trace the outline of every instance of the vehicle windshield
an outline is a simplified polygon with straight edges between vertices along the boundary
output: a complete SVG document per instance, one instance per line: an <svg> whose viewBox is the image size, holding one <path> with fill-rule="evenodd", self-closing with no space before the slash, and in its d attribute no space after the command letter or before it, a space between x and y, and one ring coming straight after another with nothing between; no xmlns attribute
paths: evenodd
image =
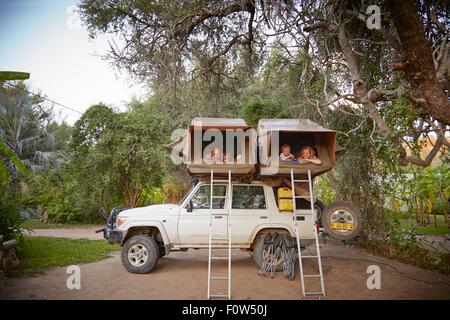
<svg viewBox="0 0 450 320"><path fill-rule="evenodd" d="M195 186L193 187L187 192L186 193L179 202L178 205L179 206L183 205L182 204L188 196L192 191L192 190Z"/></svg>

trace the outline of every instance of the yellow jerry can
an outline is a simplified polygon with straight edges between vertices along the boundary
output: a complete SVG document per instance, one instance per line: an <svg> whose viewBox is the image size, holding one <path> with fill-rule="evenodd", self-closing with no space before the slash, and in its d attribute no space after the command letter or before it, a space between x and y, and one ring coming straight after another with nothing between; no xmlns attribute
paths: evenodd
<svg viewBox="0 0 450 320"><path fill-rule="evenodd" d="M278 199L287 198L291 199L292 197L292 192L290 188L286 187L280 187L282 188L278 188Z"/></svg>
<svg viewBox="0 0 450 320"><path fill-rule="evenodd" d="M278 206L280 211L291 211L293 210L293 206L292 199L278 199Z"/></svg>
<svg viewBox="0 0 450 320"><path fill-rule="evenodd" d="M280 211L293 211L292 194L291 188L283 187L278 189L277 193L278 201L278 206Z"/></svg>

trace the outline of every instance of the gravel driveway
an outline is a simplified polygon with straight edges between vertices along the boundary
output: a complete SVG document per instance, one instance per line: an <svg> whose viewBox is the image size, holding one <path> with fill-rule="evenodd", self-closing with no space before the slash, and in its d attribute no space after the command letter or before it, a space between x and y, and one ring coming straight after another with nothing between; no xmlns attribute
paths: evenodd
<svg viewBox="0 0 450 320"><path fill-rule="evenodd" d="M86 228L60 229L35 229L30 231L29 235L31 236L54 237L58 237L76 239L83 239L96 240L103 239L103 233L96 233L94 232L102 227L100 226L96 227Z"/></svg>
<svg viewBox="0 0 450 320"><path fill-rule="evenodd" d="M81 290L69 290L66 286L67 275L65 267L52 269L38 276L0 280L0 299L205 299L207 282L207 250L190 250L186 252L173 252L169 256L161 258L153 272L142 275L128 273L122 266L119 253L106 260L81 265ZM325 244L322 250L324 275L327 294L324 299L450 299L450 276L440 274L372 255L363 249L333 244ZM248 253L235 250L233 254L232 267L232 298L237 299L299 299L300 284L297 269L295 280L285 279L282 273L277 273L274 278L258 276L258 269ZM50 230L37 230L33 235L97 239L102 235L92 233L94 229L54 229ZM366 283L369 275L366 271L369 265L378 265L381 270L381 290L368 290ZM314 262L310 260L305 263L305 273L315 273ZM226 274L225 261L219 262L215 271L219 274ZM309 287L313 291L315 284L311 283Z"/></svg>

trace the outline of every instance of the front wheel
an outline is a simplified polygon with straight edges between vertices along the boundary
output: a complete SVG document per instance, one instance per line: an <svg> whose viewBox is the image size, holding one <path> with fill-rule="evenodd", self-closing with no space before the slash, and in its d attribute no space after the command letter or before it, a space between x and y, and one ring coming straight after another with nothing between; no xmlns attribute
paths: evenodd
<svg viewBox="0 0 450 320"><path fill-rule="evenodd" d="M122 263L126 270L132 273L136 273L140 274L149 273L156 265L159 258L159 250L158 245L154 239L148 236L144 235L136 235L127 240L125 244L122 249L121 256Z"/></svg>
<svg viewBox="0 0 450 320"><path fill-rule="evenodd" d="M349 203L342 201L337 201L326 207L322 213L322 217L321 221L324 228L327 233L334 238L340 240L347 240L352 239L360 233L362 226L362 219L360 211L354 206Z"/></svg>

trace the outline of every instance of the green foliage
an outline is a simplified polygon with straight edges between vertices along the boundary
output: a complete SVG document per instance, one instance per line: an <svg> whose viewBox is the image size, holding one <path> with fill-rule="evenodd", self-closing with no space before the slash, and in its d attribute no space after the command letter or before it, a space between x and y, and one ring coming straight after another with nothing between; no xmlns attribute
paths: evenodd
<svg viewBox="0 0 450 320"><path fill-rule="evenodd" d="M21 226L22 220L20 216L20 203L11 196L4 189L0 189L0 235L3 235L4 240L19 239L21 238Z"/></svg>
<svg viewBox="0 0 450 320"><path fill-rule="evenodd" d="M402 188L409 207L415 214L417 222L423 224L431 224L430 214L443 214L447 223L450 225L449 215L450 211L448 200L450 197L450 167L442 163L441 165L433 166L423 169L411 168L407 173L409 178L405 180ZM436 226L436 221L433 222Z"/></svg>
<svg viewBox="0 0 450 320"><path fill-rule="evenodd" d="M22 226L23 228L31 230L40 229L52 229L81 228L92 227L96 227L99 225L95 224L91 224L83 223L74 224L52 223L44 223L39 220L39 219L31 218L33 219L28 219L23 221Z"/></svg>
<svg viewBox="0 0 450 320"><path fill-rule="evenodd" d="M28 93L28 85L22 82L8 83L1 83L0 88L0 139L0 184L5 185L9 180L12 192L16 194L21 176L26 176L30 170L36 171L50 165L58 165L65 160L64 150L67 145L59 138L60 128L67 132L69 130L66 124L58 124L53 119L52 109L44 104L41 98Z"/></svg>
<svg viewBox="0 0 450 320"><path fill-rule="evenodd" d="M274 102L268 99L262 99L258 97L252 97L243 103L241 108L240 115L247 123L252 125L256 125L260 119L269 118L279 118L282 112L282 106L280 103Z"/></svg>
<svg viewBox="0 0 450 320"><path fill-rule="evenodd" d="M336 191L332 186L330 180L325 177L320 176L316 179L315 180L315 184L314 189L318 199L320 199L325 205L329 205L330 204L334 201L336 200Z"/></svg>
<svg viewBox="0 0 450 320"><path fill-rule="evenodd" d="M423 234L416 225L409 226L404 224L401 216L397 212L385 211L384 219L384 223L387 233L387 237L383 239L375 239L368 245L383 255L403 262L415 264L423 268L446 273L450 273L449 257L449 253L441 253L434 250L428 250L428 248L424 248L424 240L419 239L419 234Z"/></svg>
<svg viewBox="0 0 450 320"><path fill-rule="evenodd" d="M263 53L256 49L250 54L247 49L243 52L235 47L227 51L226 56L233 59L233 66L228 63L228 59L217 59L212 63L211 58L216 52L218 47L222 47L236 35L242 32L242 24L247 25L247 18L244 12L235 12L234 18L222 14L218 20L202 19L201 23L197 23L197 28L189 28L188 24L193 19L185 19L189 16L193 17L202 12L210 5L214 6L221 5L222 1L155 1L139 0L124 4L119 1L99 0L82 0L78 5L81 18L94 38L97 34L113 32L123 39L127 44L118 52L113 50L111 56L116 64L141 77L152 81L153 89L161 87L183 89L179 87L182 78L187 79L186 69L191 69L195 66L198 72L197 76L202 77L206 70L217 71L217 69L225 69L230 77L234 76L232 69L234 65L246 66L248 70L252 69L258 59ZM214 29L221 31L230 39L221 39L210 32ZM208 38L212 45L205 46L201 45L202 38ZM142 28L142 21L154 26L150 28ZM192 39L185 45L180 45L182 41L188 37ZM215 80L222 81L214 78L210 85L215 86Z"/></svg>
<svg viewBox="0 0 450 320"><path fill-rule="evenodd" d="M27 175L28 171L25 166L14 152L9 148L5 142L0 140L0 186L6 184L9 180L10 173L6 162L1 158L5 157L7 161L13 164L22 175Z"/></svg>
<svg viewBox="0 0 450 320"><path fill-rule="evenodd" d="M410 101L407 96L401 95L393 100L388 107L382 110L385 117L385 120L388 125L395 130L393 131L396 137L402 137L406 136L412 132L414 122L420 114L419 110L413 108Z"/></svg>
<svg viewBox="0 0 450 320"><path fill-rule="evenodd" d="M145 206L164 203L166 202L166 198L165 194L161 191L161 188L157 187L148 187L142 189L142 195L140 200L139 203L140 206Z"/></svg>
<svg viewBox="0 0 450 320"><path fill-rule="evenodd" d="M95 194L90 194L83 182L77 179L77 171L72 166L70 162L56 169L49 168L32 175L26 182L28 187L23 196L25 204L32 207L36 207L41 216L41 220L45 222L77 223L84 222L100 222L100 217L98 211L101 205L95 199Z"/></svg>
<svg viewBox="0 0 450 320"><path fill-rule="evenodd" d="M166 200L170 203L178 203L184 195L189 189L189 184L188 186L187 178L185 179L172 173L165 176L162 186L162 191L164 195Z"/></svg>
<svg viewBox="0 0 450 320"><path fill-rule="evenodd" d="M166 114L157 111L153 103L143 103L133 101L128 112L119 113L102 104L90 107L75 124L72 130L72 137L69 151L72 156L68 162L57 168L50 168L34 175L28 181L27 205L40 207L42 220L48 222L78 223L83 222L99 222L101 217L98 213L101 208L108 211L113 207L120 206L133 207L163 202L165 198L161 192L162 180L169 165L169 158L163 147L169 140L172 124Z"/></svg>
<svg viewBox="0 0 450 320"><path fill-rule="evenodd" d="M0 79L1 81L10 80L25 80L29 79L30 75L29 73L25 72L7 71L0 71Z"/></svg>
<svg viewBox="0 0 450 320"><path fill-rule="evenodd" d="M402 216L402 224L406 227L412 229L414 227L419 235L445 235L450 233L450 226L446 223L444 215L436 215L437 221L437 226L433 225L434 224L428 225L422 225L418 224L414 216L410 212L406 212L404 219Z"/></svg>
<svg viewBox="0 0 450 320"><path fill-rule="evenodd" d="M103 240L71 239L61 238L34 237L25 237L24 241L20 244L18 250L20 262L20 268L12 270L11 276L19 276L32 275L36 273L42 272L50 268L71 265L77 265L83 263L93 262L107 258L120 249L118 245L111 245Z"/></svg>

